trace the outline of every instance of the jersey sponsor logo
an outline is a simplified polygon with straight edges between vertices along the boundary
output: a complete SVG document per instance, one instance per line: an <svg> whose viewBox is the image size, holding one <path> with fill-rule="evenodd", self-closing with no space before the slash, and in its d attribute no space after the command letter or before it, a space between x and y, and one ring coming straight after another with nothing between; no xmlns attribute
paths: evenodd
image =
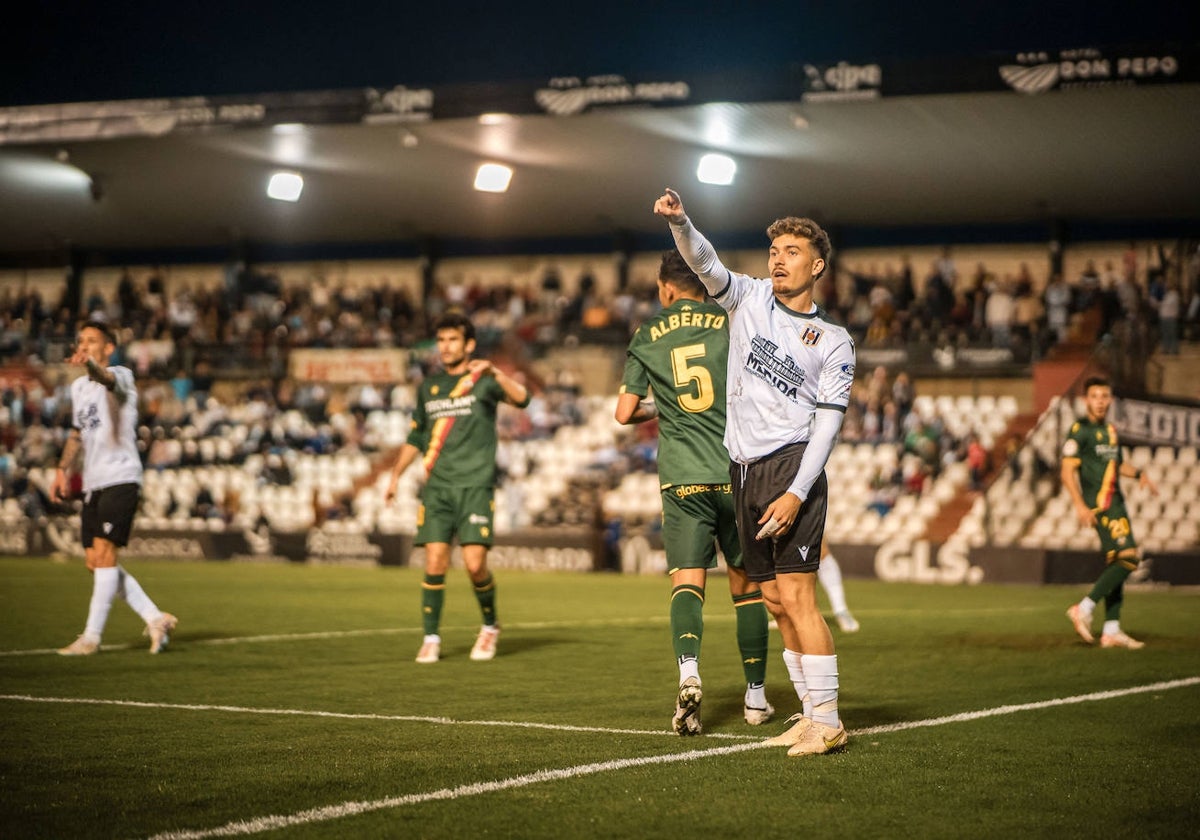
<svg viewBox="0 0 1200 840"><path fill-rule="evenodd" d="M791 401L796 402L798 398L798 389L805 381L805 372L797 366L791 356L785 355L781 358L775 353L779 348L777 344L757 334L751 342L751 350L744 366L750 373L768 383Z"/></svg>
<svg viewBox="0 0 1200 840"><path fill-rule="evenodd" d="M677 638L682 639L689 639L687 638L699 640L699 636L693 633L688 632L682 634Z"/></svg>
<svg viewBox="0 0 1200 840"><path fill-rule="evenodd" d="M802 343L808 346L814 346L819 342L823 335L824 331L814 326L809 325L801 332L801 339Z"/></svg>
<svg viewBox="0 0 1200 840"><path fill-rule="evenodd" d="M468 517L468 522L473 525L487 525L489 520L486 516L475 514L470 514Z"/></svg>
<svg viewBox="0 0 1200 840"><path fill-rule="evenodd" d="M809 550L809 546L800 546L798 550L803 560L807 561L807 557Z"/></svg>
<svg viewBox="0 0 1200 840"><path fill-rule="evenodd" d="M77 414L77 425L81 430L88 431L92 431L98 428L101 424L98 406L94 403L90 403Z"/></svg>
<svg viewBox="0 0 1200 840"><path fill-rule="evenodd" d="M1077 441L1073 438L1068 440L1064 443L1063 450L1063 455L1066 457L1076 457L1079 452L1079 446Z"/></svg>
<svg viewBox="0 0 1200 840"><path fill-rule="evenodd" d="M108 534L112 532L113 528L113 523L109 522L104 522L102 525L102 529L104 533Z"/></svg>
<svg viewBox="0 0 1200 840"><path fill-rule="evenodd" d="M429 415L435 419L448 416L465 416L471 414L471 409L476 399L476 395L470 394L463 396L432 400L426 403L426 409Z"/></svg>

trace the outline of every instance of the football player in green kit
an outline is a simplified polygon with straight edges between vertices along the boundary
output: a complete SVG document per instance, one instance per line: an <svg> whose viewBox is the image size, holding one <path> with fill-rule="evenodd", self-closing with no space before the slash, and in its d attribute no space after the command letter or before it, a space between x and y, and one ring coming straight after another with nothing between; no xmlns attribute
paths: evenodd
<svg viewBox="0 0 1200 840"><path fill-rule="evenodd" d="M707 570L717 566L715 543L719 543L727 561L729 582L737 619L737 637L747 684L744 700L744 719L753 726L768 722L774 710L767 701L764 688L768 631L768 619L758 584L748 580L742 567L727 455L723 442L726 413L726 368L729 342L726 311L707 300L704 288L675 249L662 255L657 289L663 310L642 324L630 342L615 418L624 425L659 418L658 469L663 501L663 537L672 584L670 619L674 651L679 667L679 685L672 725L677 735L700 735L701 682L698 665L703 629L703 609Z"/></svg>
<svg viewBox="0 0 1200 840"><path fill-rule="evenodd" d="M1130 525L1119 481L1122 476L1136 478L1141 486L1157 495L1157 488L1147 474L1123 462L1116 429L1106 418L1113 399L1110 383L1101 377L1091 377L1084 384L1086 415L1073 424L1063 447L1061 473L1062 481L1072 499L1077 517L1081 524L1093 526L1099 535L1107 566L1085 598L1068 609L1067 614L1078 634L1090 645L1094 640L1091 630L1094 606L1101 600L1105 600L1105 620L1100 641L1101 647L1142 648L1144 643L1128 636L1120 627L1124 580L1139 566L1139 552Z"/></svg>
<svg viewBox="0 0 1200 840"><path fill-rule="evenodd" d="M449 313L436 322L436 346L444 372L427 377L419 387L409 436L395 461L385 499L393 501L400 477L420 454L427 478L422 493L414 545L425 547L425 574L422 586L422 608L425 637L415 662L429 664L440 659L440 615L444 600L445 578L451 560L451 541L456 535L462 549L463 562L481 608L483 624L469 656L474 661L494 658L500 628L496 618L494 580L487 566L487 552L493 541L494 491L496 482L497 408L501 401L522 408L530 402L527 388L495 367L490 361L471 358L476 346L474 325L463 314Z"/></svg>

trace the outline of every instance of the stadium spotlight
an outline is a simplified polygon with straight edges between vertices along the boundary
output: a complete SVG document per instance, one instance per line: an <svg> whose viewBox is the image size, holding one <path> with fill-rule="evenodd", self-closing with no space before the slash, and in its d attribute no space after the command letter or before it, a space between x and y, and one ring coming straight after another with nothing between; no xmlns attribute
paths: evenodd
<svg viewBox="0 0 1200 840"><path fill-rule="evenodd" d="M514 171L509 167L501 164L485 163L480 166L477 172L473 188L480 191L498 193L506 192Z"/></svg>
<svg viewBox="0 0 1200 840"><path fill-rule="evenodd" d="M736 161L724 155L711 153L703 156L700 160L696 173L699 181L706 184L719 185L728 185L733 183L737 168Z"/></svg>
<svg viewBox="0 0 1200 840"><path fill-rule="evenodd" d="M299 174L290 172L277 172L271 176L267 189L267 194L270 198L283 201L295 202L299 200L304 184L303 178Z"/></svg>

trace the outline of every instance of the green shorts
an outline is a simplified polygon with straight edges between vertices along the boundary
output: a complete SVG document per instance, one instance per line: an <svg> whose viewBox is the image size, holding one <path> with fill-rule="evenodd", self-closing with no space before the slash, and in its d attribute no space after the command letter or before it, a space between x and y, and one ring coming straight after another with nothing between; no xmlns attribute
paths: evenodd
<svg viewBox="0 0 1200 840"><path fill-rule="evenodd" d="M665 548L669 573L681 569L711 569L717 566L715 544L719 544L729 566L741 569L742 555L738 537L731 484L694 484L671 486L662 490L663 514L662 538Z"/></svg>
<svg viewBox="0 0 1200 840"><path fill-rule="evenodd" d="M492 545L494 530L494 488L426 487L422 491L414 545L421 546L431 543L451 543L456 534L460 545Z"/></svg>
<svg viewBox="0 0 1200 840"><path fill-rule="evenodd" d="M1112 503L1107 510L1095 512L1097 521L1096 530L1099 536L1106 562L1123 561L1132 568L1137 566L1137 544L1132 532L1127 512L1122 501Z"/></svg>

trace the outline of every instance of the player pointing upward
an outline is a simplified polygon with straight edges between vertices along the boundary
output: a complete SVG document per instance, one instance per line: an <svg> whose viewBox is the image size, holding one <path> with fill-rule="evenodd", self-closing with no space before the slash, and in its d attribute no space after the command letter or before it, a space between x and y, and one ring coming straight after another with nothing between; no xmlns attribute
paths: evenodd
<svg viewBox="0 0 1200 840"><path fill-rule="evenodd" d="M712 247L689 221L679 195L669 188L654 204L654 212L666 218L678 249L718 304L730 312L730 345L727 384L728 416L724 441L732 462L731 475L747 577L760 583L767 606L778 623L785 647L783 657L803 707L791 728L768 743L789 747L789 756L823 753L844 747L848 737L838 715L838 670L832 635L817 606L815 587L826 514L827 486L824 470L844 417L855 367L854 343L848 333L814 304L813 291L832 251L827 234L812 220L792 217L777 220L769 228L768 279L757 279L727 270Z"/></svg>

